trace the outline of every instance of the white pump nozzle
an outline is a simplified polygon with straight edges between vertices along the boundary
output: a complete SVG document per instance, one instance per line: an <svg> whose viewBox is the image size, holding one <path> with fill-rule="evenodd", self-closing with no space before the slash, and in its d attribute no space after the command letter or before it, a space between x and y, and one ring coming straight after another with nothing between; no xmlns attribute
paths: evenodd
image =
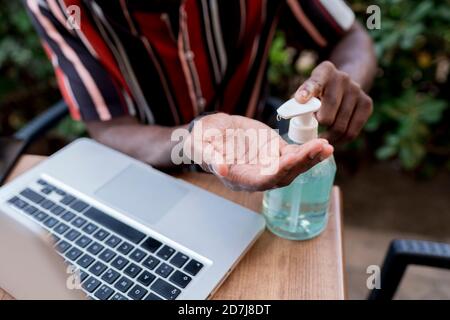
<svg viewBox="0 0 450 320"><path fill-rule="evenodd" d="M321 101L314 97L304 104L299 103L293 98L286 102L277 109L278 116L284 119L290 119L290 122L288 135L290 139L296 143L301 144L318 137L318 123L313 114L321 108Z"/></svg>

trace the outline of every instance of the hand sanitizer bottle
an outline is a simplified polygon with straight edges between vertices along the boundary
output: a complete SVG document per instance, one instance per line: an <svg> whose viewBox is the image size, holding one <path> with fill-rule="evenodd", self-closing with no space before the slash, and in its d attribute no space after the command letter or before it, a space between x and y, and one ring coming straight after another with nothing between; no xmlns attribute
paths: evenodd
<svg viewBox="0 0 450 320"><path fill-rule="evenodd" d="M336 171L336 167L333 156L331 156L300 175L289 186L266 191L263 198L263 211L268 229L275 234L281 237L293 240L304 240L312 238L318 235L325 229L328 219L328 210L330 195ZM312 98L305 104L300 104L294 98L288 101L277 109L279 118L290 119L289 130L287 136L283 136L288 143L302 144L318 137L318 123L313 113L319 110L321 103L317 98Z"/></svg>

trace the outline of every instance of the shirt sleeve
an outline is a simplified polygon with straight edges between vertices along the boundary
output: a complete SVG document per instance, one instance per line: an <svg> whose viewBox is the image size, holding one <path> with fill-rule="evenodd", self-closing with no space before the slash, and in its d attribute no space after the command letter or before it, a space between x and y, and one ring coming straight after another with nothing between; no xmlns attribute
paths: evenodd
<svg viewBox="0 0 450 320"><path fill-rule="evenodd" d="M355 20L355 16L351 8L346 4L344 0L286 0L286 5L280 20L280 26L286 33L289 43L298 47L314 49L324 51L333 47L345 34L352 26Z"/></svg>
<svg viewBox="0 0 450 320"><path fill-rule="evenodd" d="M41 39L43 47L53 66L57 82L63 97L69 107L71 115L75 120L92 121L98 120L106 121L118 116L129 115L129 110L126 102L126 93L117 80L113 77L96 57L92 51L80 37L79 33L67 23L67 18L61 6L54 1L36 0L25 0L24 3L32 21Z"/></svg>

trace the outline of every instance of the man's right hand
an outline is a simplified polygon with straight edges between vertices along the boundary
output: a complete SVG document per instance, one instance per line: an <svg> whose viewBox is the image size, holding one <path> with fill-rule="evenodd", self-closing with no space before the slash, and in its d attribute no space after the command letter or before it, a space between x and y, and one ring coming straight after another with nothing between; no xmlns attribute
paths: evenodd
<svg viewBox="0 0 450 320"><path fill-rule="evenodd" d="M226 186L234 190L261 191L281 187L288 185L300 174L308 170L316 164L332 155L334 149L325 139L315 139L302 145L289 144L275 131L261 122L241 116L233 116L221 113L206 116L195 122L192 132L184 144L184 153L192 160L202 166L204 170L214 173Z"/></svg>

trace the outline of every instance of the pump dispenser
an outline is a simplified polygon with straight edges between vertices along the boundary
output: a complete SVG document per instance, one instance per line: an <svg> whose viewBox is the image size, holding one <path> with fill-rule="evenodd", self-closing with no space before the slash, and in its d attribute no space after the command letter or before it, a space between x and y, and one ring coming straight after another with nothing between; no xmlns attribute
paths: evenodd
<svg viewBox="0 0 450 320"><path fill-rule="evenodd" d="M317 236L325 229L328 218L328 204L336 170L335 159L331 156L297 177L290 185L282 188L266 191L263 200L263 214L266 219L267 226L272 232L281 237L294 240L305 240ZM319 99L313 98L304 104L300 104L294 99L290 99L277 109L279 119L290 119L288 134L284 138L288 143L302 144L318 137L318 123L314 114L322 107Z"/></svg>
<svg viewBox="0 0 450 320"><path fill-rule="evenodd" d="M314 115L321 107L321 101L314 97L304 104L298 103L294 98L290 99L277 109L278 118L290 119L290 123L289 127L288 136L292 141L298 144L302 144L310 140L317 138L318 134L318 123Z"/></svg>

